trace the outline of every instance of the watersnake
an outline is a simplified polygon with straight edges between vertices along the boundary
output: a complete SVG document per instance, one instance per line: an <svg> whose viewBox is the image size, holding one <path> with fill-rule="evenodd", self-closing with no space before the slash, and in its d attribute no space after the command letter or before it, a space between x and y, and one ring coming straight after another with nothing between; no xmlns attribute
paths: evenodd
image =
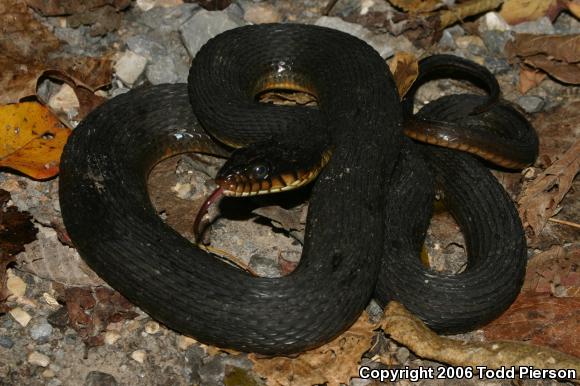
<svg viewBox="0 0 580 386"><path fill-rule="evenodd" d="M411 249L424 233L434 186L432 169L421 155L422 151L402 136L403 113L391 74L383 60L372 48L351 35L320 27L287 24L248 26L222 33L208 42L193 61L188 85L165 85L137 88L98 107L77 127L66 146L61 160L60 201L65 226L81 256L103 279L154 318L176 330L209 344L266 354L285 354L303 351L329 341L351 325L375 292L384 299L401 296L396 286L375 287L381 269L385 274L390 267L384 254L394 261L404 256L407 238ZM255 278L210 256L167 226L156 213L147 194L147 176L153 166L167 156L195 151L226 157L231 150L220 144L201 127L200 120L207 129L240 129L244 136L255 132L256 138L239 138L240 142L283 140L286 145L313 145L330 141L334 153L312 187L302 258L295 272L280 278ZM467 311L471 320L452 330L472 327L474 318L488 319L500 313L517 294L525 260L520 224L514 235L498 234L492 251L503 251L502 274L517 283L491 295L497 288L488 275L474 281L479 295L491 296L485 316L480 309ZM277 71L302 71L316 91L319 109L308 109L257 104L254 92L265 75ZM461 225L469 226L477 220L494 226L504 221L515 229L519 223L512 207L496 220L488 218L497 212L468 213ZM475 272L488 263L481 253L491 241L469 227L470 244L479 257L474 260ZM492 203L477 193L470 206L458 200L458 215L468 206L476 210ZM478 163L470 160L448 170L467 170ZM452 299L447 298L449 310L434 308L435 312L458 312ZM512 205L504 193L500 193L500 209ZM417 292L415 302L428 301L431 294ZM216 98L216 90L227 90L227 100ZM422 212L415 216L405 215L406 208ZM445 166L444 155L438 163ZM382 281L391 279L381 274Z"/></svg>

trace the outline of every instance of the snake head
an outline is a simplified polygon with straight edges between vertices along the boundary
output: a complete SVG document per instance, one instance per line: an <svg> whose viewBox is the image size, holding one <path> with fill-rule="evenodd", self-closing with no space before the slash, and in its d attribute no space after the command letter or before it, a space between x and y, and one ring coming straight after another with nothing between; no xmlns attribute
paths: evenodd
<svg viewBox="0 0 580 386"><path fill-rule="evenodd" d="M223 188L223 194L231 196L247 196L285 191L304 185L313 180L318 174L330 157L330 151L316 151L302 144L278 142L270 140L255 143L243 148L238 149L233 152L230 158L219 171L215 180L218 185Z"/></svg>

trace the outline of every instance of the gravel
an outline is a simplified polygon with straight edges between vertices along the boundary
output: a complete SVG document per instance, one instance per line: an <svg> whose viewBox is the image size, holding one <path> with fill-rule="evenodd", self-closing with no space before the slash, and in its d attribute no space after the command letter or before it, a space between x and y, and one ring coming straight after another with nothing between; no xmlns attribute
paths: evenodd
<svg viewBox="0 0 580 386"><path fill-rule="evenodd" d="M37 324L32 325L30 329L30 335L33 340L41 342L47 341L50 337L53 331L53 327L45 321Z"/></svg>
<svg viewBox="0 0 580 386"><path fill-rule="evenodd" d="M541 111L545 105L545 101L541 97L535 96L522 96L517 99L517 104L528 113L535 113Z"/></svg>

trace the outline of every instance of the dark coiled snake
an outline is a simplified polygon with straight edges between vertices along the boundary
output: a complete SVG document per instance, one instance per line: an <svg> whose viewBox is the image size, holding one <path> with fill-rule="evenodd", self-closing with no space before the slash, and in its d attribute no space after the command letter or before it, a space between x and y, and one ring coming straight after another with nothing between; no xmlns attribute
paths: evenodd
<svg viewBox="0 0 580 386"><path fill-rule="evenodd" d="M446 149L417 145L403 136L403 109L391 75L383 59L363 41L338 31L306 25L254 25L228 31L209 41L193 60L188 86L181 84L137 88L98 107L75 130L61 156L60 201L66 229L83 259L108 283L157 320L171 328L209 344L266 354L285 354L303 351L327 342L351 326L374 294L381 303L396 298L438 331L453 332L474 328L496 317L513 301L522 283L527 258L522 228L511 200L487 170L473 156ZM302 259L293 273L279 278L254 277L215 258L182 237L159 218L148 197L147 178L152 167L162 159L184 152L200 152L227 157L231 151L226 145L250 145L250 150L235 150L231 159L262 160L264 154L283 154L279 185L292 173L287 164L302 167L319 163L310 153L330 148L332 156L317 178L311 194ZM422 266L417 257L429 221L435 189L439 189L467 238L469 261L464 272L457 275L440 274ZM414 118L426 125L460 126L469 115L474 127L485 125L472 111L487 103L487 97L465 96L459 101L434 101ZM317 95L318 109L267 105L256 102L256 94L271 86L292 88L293 83ZM518 113L500 102L486 106L486 121L513 120ZM260 183L246 183L247 189L259 188ZM287 160L286 155L304 157Z"/></svg>

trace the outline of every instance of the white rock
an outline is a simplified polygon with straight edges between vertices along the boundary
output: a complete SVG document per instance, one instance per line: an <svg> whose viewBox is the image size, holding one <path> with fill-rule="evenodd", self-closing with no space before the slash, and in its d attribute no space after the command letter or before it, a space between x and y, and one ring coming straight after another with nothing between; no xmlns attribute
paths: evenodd
<svg viewBox="0 0 580 386"><path fill-rule="evenodd" d="M316 25L334 29L350 34L364 40L372 33L362 26L358 24L347 22L338 17L334 17L322 16L314 23Z"/></svg>
<svg viewBox="0 0 580 386"><path fill-rule="evenodd" d="M114 331L108 331L105 333L104 340L107 345L112 345L116 343L120 338L121 336L118 332Z"/></svg>
<svg viewBox="0 0 580 386"><path fill-rule="evenodd" d="M117 61L114 66L115 71L118 77L126 84L130 85L134 83L139 77L143 72L147 63L147 59L144 57L133 52L128 50L123 53Z"/></svg>
<svg viewBox="0 0 580 386"><path fill-rule="evenodd" d="M31 316L25 311L22 308L19 307L12 309L9 313L21 326L26 327L30 321L31 320Z"/></svg>
<svg viewBox="0 0 580 386"><path fill-rule="evenodd" d="M495 30L500 31L510 31L510 25L504 20L502 16L495 12L487 12L481 20L479 26L479 32Z"/></svg>
<svg viewBox="0 0 580 386"><path fill-rule="evenodd" d="M155 7L156 3L156 0L137 0L136 3L137 7L143 11L147 11Z"/></svg>
<svg viewBox="0 0 580 386"><path fill-rule="evenodd" d="M43 367L47 367L50 362L50 358L44 354L43 354L39 352L35 351L28 355L28 362L34 365L40 366Z"/></svg>
<svg viewBox="0 0 580 386"><path fill-rule="evenodd" d="M154 321L151 321L145 324L145 332L150 335L158 333L160 330L160 324Z"/></svg>
<svg viewBox="0 0 580 386"><path fill-rule="evenodd" d="M131 358L139 363L143 363L146 357L146 352L143 350L136 350L131 354Z"/></svg>
<svg viewBox="0 0 580 386"><path fill-rule="evenodd" d="M13 269L9 269L7 272L8 277L6 283L7 288L11 294L17 298L24 297L26 291L27 285L19 276L15 275Z"/></svg>

